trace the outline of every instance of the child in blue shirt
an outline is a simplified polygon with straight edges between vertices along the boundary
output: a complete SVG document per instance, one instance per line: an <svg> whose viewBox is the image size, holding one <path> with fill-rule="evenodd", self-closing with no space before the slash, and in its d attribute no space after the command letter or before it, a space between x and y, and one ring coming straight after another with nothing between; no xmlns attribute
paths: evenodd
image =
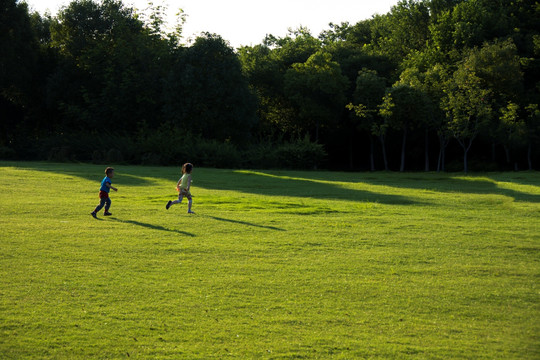
<svg viewBox="0 0 540 360"><path fill-rule="evenodd" d="M111 180L114 176L114 170L112 167L108 167L104 170L106 175L102 180L100 189L99 193L100 203L91 214L95 218L97 218L96 214L100 210L105 206L104 215L107 216L113 215L108 211L111 205L111 201L109 197L109 192L111 188L115 191L119 191L114 186L113 188Z"/></svg>

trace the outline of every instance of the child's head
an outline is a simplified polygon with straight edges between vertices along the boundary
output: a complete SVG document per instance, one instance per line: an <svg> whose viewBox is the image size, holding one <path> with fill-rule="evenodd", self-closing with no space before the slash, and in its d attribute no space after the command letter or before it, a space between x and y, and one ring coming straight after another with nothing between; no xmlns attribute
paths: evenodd
<svg viewBox="0 0 540 360"><path fill-rule="evenodd" d="M113 177L114 175L114 168L110 167L108 167L105 169L105 173L107 177Z"/></svg>
<svg viewBox="0 0 540 360"><path fill-rule="evenodd" d="M185 173L190 174L192 172L193 166L191 163L185 163L182 167L182 173L185 174Z"/></svg>

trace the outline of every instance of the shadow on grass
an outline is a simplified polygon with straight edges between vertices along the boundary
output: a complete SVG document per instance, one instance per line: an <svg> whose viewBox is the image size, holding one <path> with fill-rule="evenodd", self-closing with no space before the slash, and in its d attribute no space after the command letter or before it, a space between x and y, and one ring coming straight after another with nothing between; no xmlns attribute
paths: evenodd
<svg viewBox="0 0 540 360"><path fill-rule="evenodd" d="M2 165L16 167L21 169L46 172L63 175L76 177L95 182L98 188L100 183L105 175L104 171L107 166L103 165L88 164L84 164L40 162L6 162ZM115 169L115 177L112 182L121 185L144 186L152 185L154 181L151 177L146 176L152 173L152 168L148 167L146 175L143 167L138 171L138 167L134 166L113 166Z"/></svg>
<svg viewBox="0 0 540 360"><path fill-rule="evenodd" d="M512 173L499 174L457 175L453 174L441 175L425 174L424 176L416 174L404 174L400 177L393 178L383 184L394 187L406 189L415 189L436 191L438 192L471 194L500 195L510 197L519 202L540 203L540 195L506 188L498 184L500 182L506 182L518 185L533 186L540 186L540 183L531 179L524 181L523 177L516 176ZM367 178L362 180L371 184L379 184L381 180L371 181Z"/></svg>
<svg viewBox="0 0 540 360"><path fill-rule="evenodd" d="M233 191L271 196L284 196L342 200L358 202L373 202L394 205L407 205L422 204L414 197L344 188L343 183L362 183L408 189L418 189L449 193L480 194L496 194L510 197L519 202L540 203L540 195L522 191L500 187L497 182L507 182L520 185L540 186L540 178L537 172L497 173L462 175L446 173L397 173L389 172L367 173L349 173L324 171L318 172L283 171L246 171L200 168L194 174L194 185L201 188ZM104 166L89 164L69 164L38 162L1 162L5 166L12 166L24 169L42 171L73 176L95 181L97 188L103 176ZM117 166L117 177L112 181L120 185L145 186L152 185L154 179L165 179L173 182L177 181L178 169L163 167Z"/></svg>
<svg viewBox="0 0 540 360"><path fill-rule="evenodd" d="M287 171L283 172L286 176L276 175L282 172L269 172L240 171L221 169L208 169L202 168L196 170L194 174L194 186L208 189L225 190L270 196L285 196L363 202L372 202L395 205L407 205L420 204L417 199L401 195L376 193L364 190L348 189L343 187L339 183L359 181L349 174L345 173L321 172L314 173ZM172 183L177 181L178 169L162 167L118 166L113 181L115 185L147 186L152 185L154 179L167 179ZM93 181L97 189L103 177L104 166L91 164L68 164L43 162L13 163L6 162L6 165L31 170L41 171L77 177ZM293 178L295 174L300 176Z"/></svg>
<svg viewBox="0 0 540 360"><path fill-rule="evenodd" d="M127 224L130 224L154 230L162 231L171 232L191 237L195 237L197 235L187 232L178 230L170 229L164 227L159 225L155 225L133 220L122 220L115 218L110 218L110 220Z"/></svg>
<svg viewBox="0 0 540 360"><path fill-rule="evenodd" d="M257 224L249 222L231 219L222 218L214 216L208 215L201 215L218 221L227 222L254 227L262 228L267 229L278 231L285 231L287 230L283 229L276 227L264 225Z"/></svg>
<svg viewBox="0 0 540 360"><path fill-rule="evenodd" d="M296 172L285 172L286 176L278 175L282 172L242 171L222 170L218 177L200 178L195 185L208 189L239 192L269 196L278 196L350 201L357 202L373 202L382 204L401 205L407 205L422 204L416 198L406 196L373 192L366 190L351 189L343 186L350 182L359 182L346 178L340 178L341 173L337 175L328 171L325 177L318 179L315 173L313 178L287 176L290 174L296 174ZM303 176L311 173L301 172Z"/></svg>
<svg viewBox="0 0 540 360"><path fill-rule="evenodd" d="M280 195L320 198L383 203L381 204L404 205L421 204L411 197L344 188L339 183L362 183L408 189L430 190L440 192L474 194L496 194L510 197L519 202L540 203L540 195L506 188L499 186L497 182L506 182L539 186L540 182L530 178L525 182L522 176L516 176L512 173L477 175L436 174L396 173L344 173L322 172L310 174L310 178L302 177L307 173L283 172L289 176L279 175L282 172L256 171L234 171L238 175L244 175L245 184L240 191L269 195ZM252 185L250 178L259 177ZM294 174L302 175L296 178Z"/></svg>

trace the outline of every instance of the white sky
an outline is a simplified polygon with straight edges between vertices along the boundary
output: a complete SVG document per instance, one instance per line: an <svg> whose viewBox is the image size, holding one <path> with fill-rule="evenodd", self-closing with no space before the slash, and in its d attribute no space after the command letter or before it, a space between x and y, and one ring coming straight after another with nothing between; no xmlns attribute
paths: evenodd
<svg viewBox="0 0 540 360"><path fill-rule="evenodd" d="M153 5L165 5L168 9L168 22L174 23L175 15L181 7L187 15L187 19L183 29L184 39L194 37L204 31L219 34L235 48L244 45L259 45L268 33L281 38L286 35L289 27L295 29L301 26L307 27L315 37L323 30L329 29L329 22L337 24L347 21L352 24L370 18L376 14L385 14L390 11L391 7L397 4L399 0L267 0L263 1L253 0L153 0ZM29 5L31 9L43 14L47 11L55 16L61 7L69 4L70 0L25 0ZM148 7L148 2L152 0L123 0L124 4L137 8L141 12Z"/></svg>

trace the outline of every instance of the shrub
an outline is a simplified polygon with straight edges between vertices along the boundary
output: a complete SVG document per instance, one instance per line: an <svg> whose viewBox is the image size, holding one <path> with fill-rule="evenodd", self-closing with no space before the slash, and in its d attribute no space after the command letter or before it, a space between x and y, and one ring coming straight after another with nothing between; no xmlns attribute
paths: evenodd
<svg viewBox="0 0 540 360"><path fill-rule="evenodd" d="M306 137L291 141L264 141L241 150L233 143L207 139L177 129L164 126L157 130L143 129L135 138L126 135L81 133L67 135L55 134L35 142L38 155L45 159L58 162L79 161L90 161L94 163L121 163L168 166L191 162L201 167L230 168L301 169L317 169L324 163L327 155L322 145L312 142ZM0 158L17 157L19 153L5 147L0 147Z"/></svg>
<svg viewBox="0 0 540 360"><path fill-rule="evenodd" d="M140 149L142 150L141 163L149 165L169 165L178 164L181 159L185 158L186 146L185 139L179 136L177 132L173 130L161 129L159 130L145 133L140 136L138 142L139 140Z"/></svg>
<svg viewBox="0 0 540 360"><path fill-rule="evenodd" d="M103 163L105 159L105 156L103 151L99 150L94 150L92 154L92 163L99 164Z"/></svg>
<svg viewBox="0 0 540 360"><path fill-rule="evenodd" d="M160 165L162 164L162 160L160 155L153 153L146 153L142 155L141 160L141 164L144 165Z"/></svg>
<svg viewBox="0 0 540 360"><path fill-rule="evenodd" d="M61 162L67 162L75 159L75 155L74 154L69 146L61 146L57 147L54 147L50 149L48 153L47 158L48 161Z"/></svg>
<svg viewBox="0 0 540 360"><path fill-rule="evenodd" d="M256 168L316 169L320 167L326 159L327 155L322 145L310 141L308 137L291 142L285 142L274 144L268 142L257 145L247 151L245 165L249 167Z"/></svg>
<svg viewBox="0 0 540 360"><path fill-rule="evenodd" d="M221 168L238 168L241 164L241 154L235 146L229 143L222 143L211 140L199 140L193 147L193 153L190 161L198 163L201 166Z"/></svg>
<svg viewBox="0 0 540 360"><path fill-rule="evenodd" d="M279 162L277 157L276 152L278 145L273 144L269 142L264 142L259 144L254 145L245 151L243 155L243 166L249 168L262 168L271 169L279 167Z"/></svg>
<svg viewBox="0 0 540 360"><path fill-rule="evenodd" d="M123 157L122 152L118 149L114 148L107 151L106 160L107 163L119 163L123 162Z"/></svg>
<svg viewBox="0 0 540 360"><path fill-rule="evenodd" d="M0 159L7 160L12 160L16 158L16 152L14 149L4 146L0 146Z"/></svg>

